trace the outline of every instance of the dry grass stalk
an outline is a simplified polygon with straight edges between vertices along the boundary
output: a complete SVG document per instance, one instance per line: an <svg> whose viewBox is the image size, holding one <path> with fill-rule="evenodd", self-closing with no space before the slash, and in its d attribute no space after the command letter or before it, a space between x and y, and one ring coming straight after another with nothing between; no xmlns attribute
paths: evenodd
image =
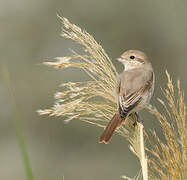
<svg viewBox="0 0 187 180"><path fill-rule="evenodd" d="M62 91L55 94L56 101L54 106L52 108L38 111L41 115L46 114L53 116L62 116L66 122L76 119L101 127L105 127L105 126L111 118L116 110L116 101L112 90L115 88L117 72L108 56L102 47L96 42L94 38L85 31L71 23L65 18L58 17L62 20L62 36L73 40L82 46L85 53L84 54L80 54L72 50L72 56L62 57L58 57L55 62L45 62L44 64L60 69L71 67L75 67L81 69L87 73L90 78L90 81L80 82L69 82L61 85ZM187 137L186 132L184 129L185 125L185 108L183 96L180 90L180 86L178 83L178 94L177 107L175 106L174 97L174 88L168 74L168 90L165 90L164 93L172 109L173 113L167 114L175 117L171 120L176 121L175 115L177 118L177 122L170 125L166 118L153 108L149 107L149 111L157 117L165 134L168 144L166 145L160 140L154 132L152 133L156 143L156 145L149 139L151 146L150 152L158 159L153 158L149 161L151 165L149 169L153 172L151 178L156 178L158 174L162 177L166 178L171 176L165 175L165 171L172 172L177 171L177 174L183 173L186 167L184 164L186 161L186 141ZM117 133L126 138L130 143L130 150L139 158L143 173L138 173L138 175L132 179L136 180L141 179L143 174L143 180L148 180L147 164L147 160L144 149L143 132L143 125L139 123L135 128L133 125L136 117L129 116L125 123L125 127L118 129ZM176 133L172 131L176 128L180 129ZM163 157L167 161L166 163L162 161ZM168 159L169 154L171 158L171 163ZM180 176L184 178L184 173ZM176 139L176 137L180 137L180 139ZM174 163L176 167L172 167ZM164 107L166 108L166 106L163 102Z"/></svg>
<svg viewBox="0 0 187 180"><path fill-rule="evenodd" d="M67 122L73 119L77 119L102 126L98 123L108 122L114 113L116 108L115 99L113 92L116 82L116 72L115 68L107 55L100 45L96 42L94 38L85 31L81 29L75 25L70 23L66 18L60 18L62 21L63 27L61 36L71 39L81 45L86 54L79 54L73 51L72 50L73 55L72 56L56 58L57 62L45 62L44 64L55 67L55 68L59 69L71 67L75 67L81 69L86 72L91 79L90 81L82 82L69 82L61 85L63 92L58 92L54 95L57 100L53 108L39 111L40 114L48 114L52 116L62 116L66 118L65 121ZM98 98L102 98L102 100L98 101Z"/></svg>
<svg viewBox="0 0 187 180"><path fill-rule="evenodd" d="M121 127L123 128L123 132L121 135L123 136L129 141L130 145L130 149L138 158L140 162L141 167L141 171L133 178L132 179L125 176L122 176L122 178L129 180L139 180L143 178L143 180L148 180L148 171L147 162L147 158L145 154L144 139L143 127L144 128L142 123L137 122L137 126L134 127L133 124L136 119L135 118L130 116L128 121L125 122L125 127L127 128Z"/></svg>
<svg viewBox="0 0 187 180"><path fill-rule="evenodd" d="M87 73L91 80L84 82L70 82L62 84L63 91L55 93L56 103L52 108L38 111L40 115L47 114L53 116L60 116L64 117L66 122L68 122L74 119L78 119L95 125L104 128L109 121L112 117L115 112L117 107L115 97L113 91L115 87L116 83L116 78L117 74L116 70L108 56L102 47L95 40L92 36L85 31L81 29L75 25L70 23L66 18L59 17L62 22L62 36L73 40L82 46L85 53L84 54L80 54L72 50L72 56L64 57L58 57L55 62L45 62L44 64L55 68L60 69L71 67L75 67L81 69ZM127 138L131 144L131 150L141 159L140 146L139 125L135 130L133 126L134 117L130 117L126 122L128 129L123 127L118 130L119 134Z"/></svg>
<svg viewBox="0 0 187 180"><path fill-rule="evenodd" d="M181 90L180 85L180 81L177 82L177 88L174 87L170 76L167 71L166 74L168 79L167 88L162 90L162 91L166 99L166 101L159 100L164 109L165 109L166 115L164 115L159 112L154 108L150 107L148 108L151 113L156 116L160 124L165 141L164 143L157 135L155 131L151 132L152 136L148 138L148 140L150 147L148 150L153 156L149 159L149 164L152 174L151 179L155 180L159 179L166 180L183 180L187 179L187 138L186 115L186 107L184 101L184 94Z"/></svg>

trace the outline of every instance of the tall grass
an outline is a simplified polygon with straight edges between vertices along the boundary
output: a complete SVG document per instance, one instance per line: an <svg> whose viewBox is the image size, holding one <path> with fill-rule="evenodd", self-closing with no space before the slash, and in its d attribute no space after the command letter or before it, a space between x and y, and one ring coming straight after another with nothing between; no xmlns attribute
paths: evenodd
<svg viewBox="0 0 187 180"><path fill-rule="evenodd" d="M164 142L159 138L155 131L151 131L151 136L147 136L149 146L148 150L152 155L149 161L150 170L151 174L151 179L158 180L160 179L183 180L187 179L187 138L186 115L186 106L184 102L184 94L181 90L180 85L180 81L177 81L176 87L174 86L171 78L168 72L166 71L168 81L166 89L161 89L165 97L165 100L158 99L164 110L161 114L156 108L148 107L148 109L157 119L159 121L163 136L164 136Z"/></svg>
<svg viewBox="0 0 187 180"><path fill-rule="evenodd" d="M104 128L110 120L117 109L115 97L112 90L115 89L117 72L110 59L100 44L98 44L92 36L77 26L71 23L65 18L58 17L62 20L62 32L61 36L72 40L79 44L83 49L84 53L81 54L72 50L72 56L58 57L53 62L44 62L45 65L51 66L57 69L63 69L73 67L84 70L90 78L90 81L80 82L69 82L61 85L62 91L55 93L55 105L48 109L37 111L42 115L46 114L52 116L61 116L67 122L76 119ZM149 106L148 109L159 120L165 139L166 143L162 142L154 131L151 131L152 137L147 139L149 145L147 149L152 155L149 157L145 152L144 134L149 137L143 128L143 124L139 123L134 127L133 125L136 120L134 116L129 116L124 125L119 129L116 132L127 139L130 144L130 150L136 155L140 162L141 170L133 179L139 179L143 178L144 180L151 179L165 179L178 180L186 177L186 171L187 165L186 161L187 157L186 151L187 145L186 141L187 137L185 106L183 94L180 89L180 84L177 85L177 94L174 93L174 88L169 74L167 72L168 82L168 87L163 90L166 100L165 99L166 104L162 101L160 101L164 107L168 115L167 118L160 113L153 107ZM167 108L166 103L171 109L171 111ZM131 179L124 176L122 178Z"/></svg>
<svg viewBox="0 0 187 180"><path fill-rule="evenodd" d="M11 83L10 73L9 72L5 65L3 65L2 73L4 77L4 80L8 90L9 94L10 104L11 104L13 109L12 118L14 125L16 133L16 138L17 136L18 143L20 150L23 161L23 163L25 170L26 175L28 180L32 180L34 179L31 167L31 165L28 154L27 148L25 142L25 138L24 138L22 126L21 119L18 108L17 107L14 95L13 90Z"/></svg>

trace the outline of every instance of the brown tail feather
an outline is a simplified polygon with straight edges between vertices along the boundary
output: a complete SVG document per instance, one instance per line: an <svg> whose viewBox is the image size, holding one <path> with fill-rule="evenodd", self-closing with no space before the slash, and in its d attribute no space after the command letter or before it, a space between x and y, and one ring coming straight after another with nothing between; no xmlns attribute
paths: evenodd
<svg viewBox="0 0 187 180"><path fill-rule="evenodd" d="M111 120L106 127L104 131L100 137L99 142L100 143L104 142L106 144L108 143L117 127L119 127L124 120L125 119L121 119L119 112L116 112L112 119Z"/></svg>

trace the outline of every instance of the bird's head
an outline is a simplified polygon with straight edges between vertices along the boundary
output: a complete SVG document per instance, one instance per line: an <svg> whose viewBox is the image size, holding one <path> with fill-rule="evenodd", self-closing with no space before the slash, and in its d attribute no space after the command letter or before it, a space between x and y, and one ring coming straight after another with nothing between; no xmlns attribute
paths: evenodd
<svg viewBox="0 0 187 180"><path fill-rule="evenodd" d="M125 69L125 70L137 68L148 63L148 58L145 53L142 52L138 50L127 50L129 51L125 51L119 58L116 59L124 65Z"/></svg>

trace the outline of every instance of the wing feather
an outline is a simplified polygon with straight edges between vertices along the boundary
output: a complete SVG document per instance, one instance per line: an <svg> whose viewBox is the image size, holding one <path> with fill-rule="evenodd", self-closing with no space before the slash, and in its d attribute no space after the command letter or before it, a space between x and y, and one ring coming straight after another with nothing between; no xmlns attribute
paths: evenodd
<svg viewBox="0 0 187 180"><path fill-rule="evenodd" d="M120 90L118 101L119 110L121 115L121 117L126 116L126 114L136 107L141 101L142 97L143 97L144 93L148 92L151 88L153 84L154 75L152 71L150 71L151 74L145 74L145 72L139 72L139 74L134 74L137 75L133 77L132 74L128 75L130 74L125 73L123 78L124 83L120 81L120 85L119 86L121 87ZM131 84L133 83L132 80L135 82L136 86L132 88L129 84L129 87L127 84L131 83ZM141 79L142 83L139 83L141 85L138 85L138 82L140 82ZM129 77L130 75L134 78L131 79ZM145 78L145 76L149 77L150 78ZM126 74L127 76L126 78L125 76ZM136 82L137 80L137 84Z"/></svg>

